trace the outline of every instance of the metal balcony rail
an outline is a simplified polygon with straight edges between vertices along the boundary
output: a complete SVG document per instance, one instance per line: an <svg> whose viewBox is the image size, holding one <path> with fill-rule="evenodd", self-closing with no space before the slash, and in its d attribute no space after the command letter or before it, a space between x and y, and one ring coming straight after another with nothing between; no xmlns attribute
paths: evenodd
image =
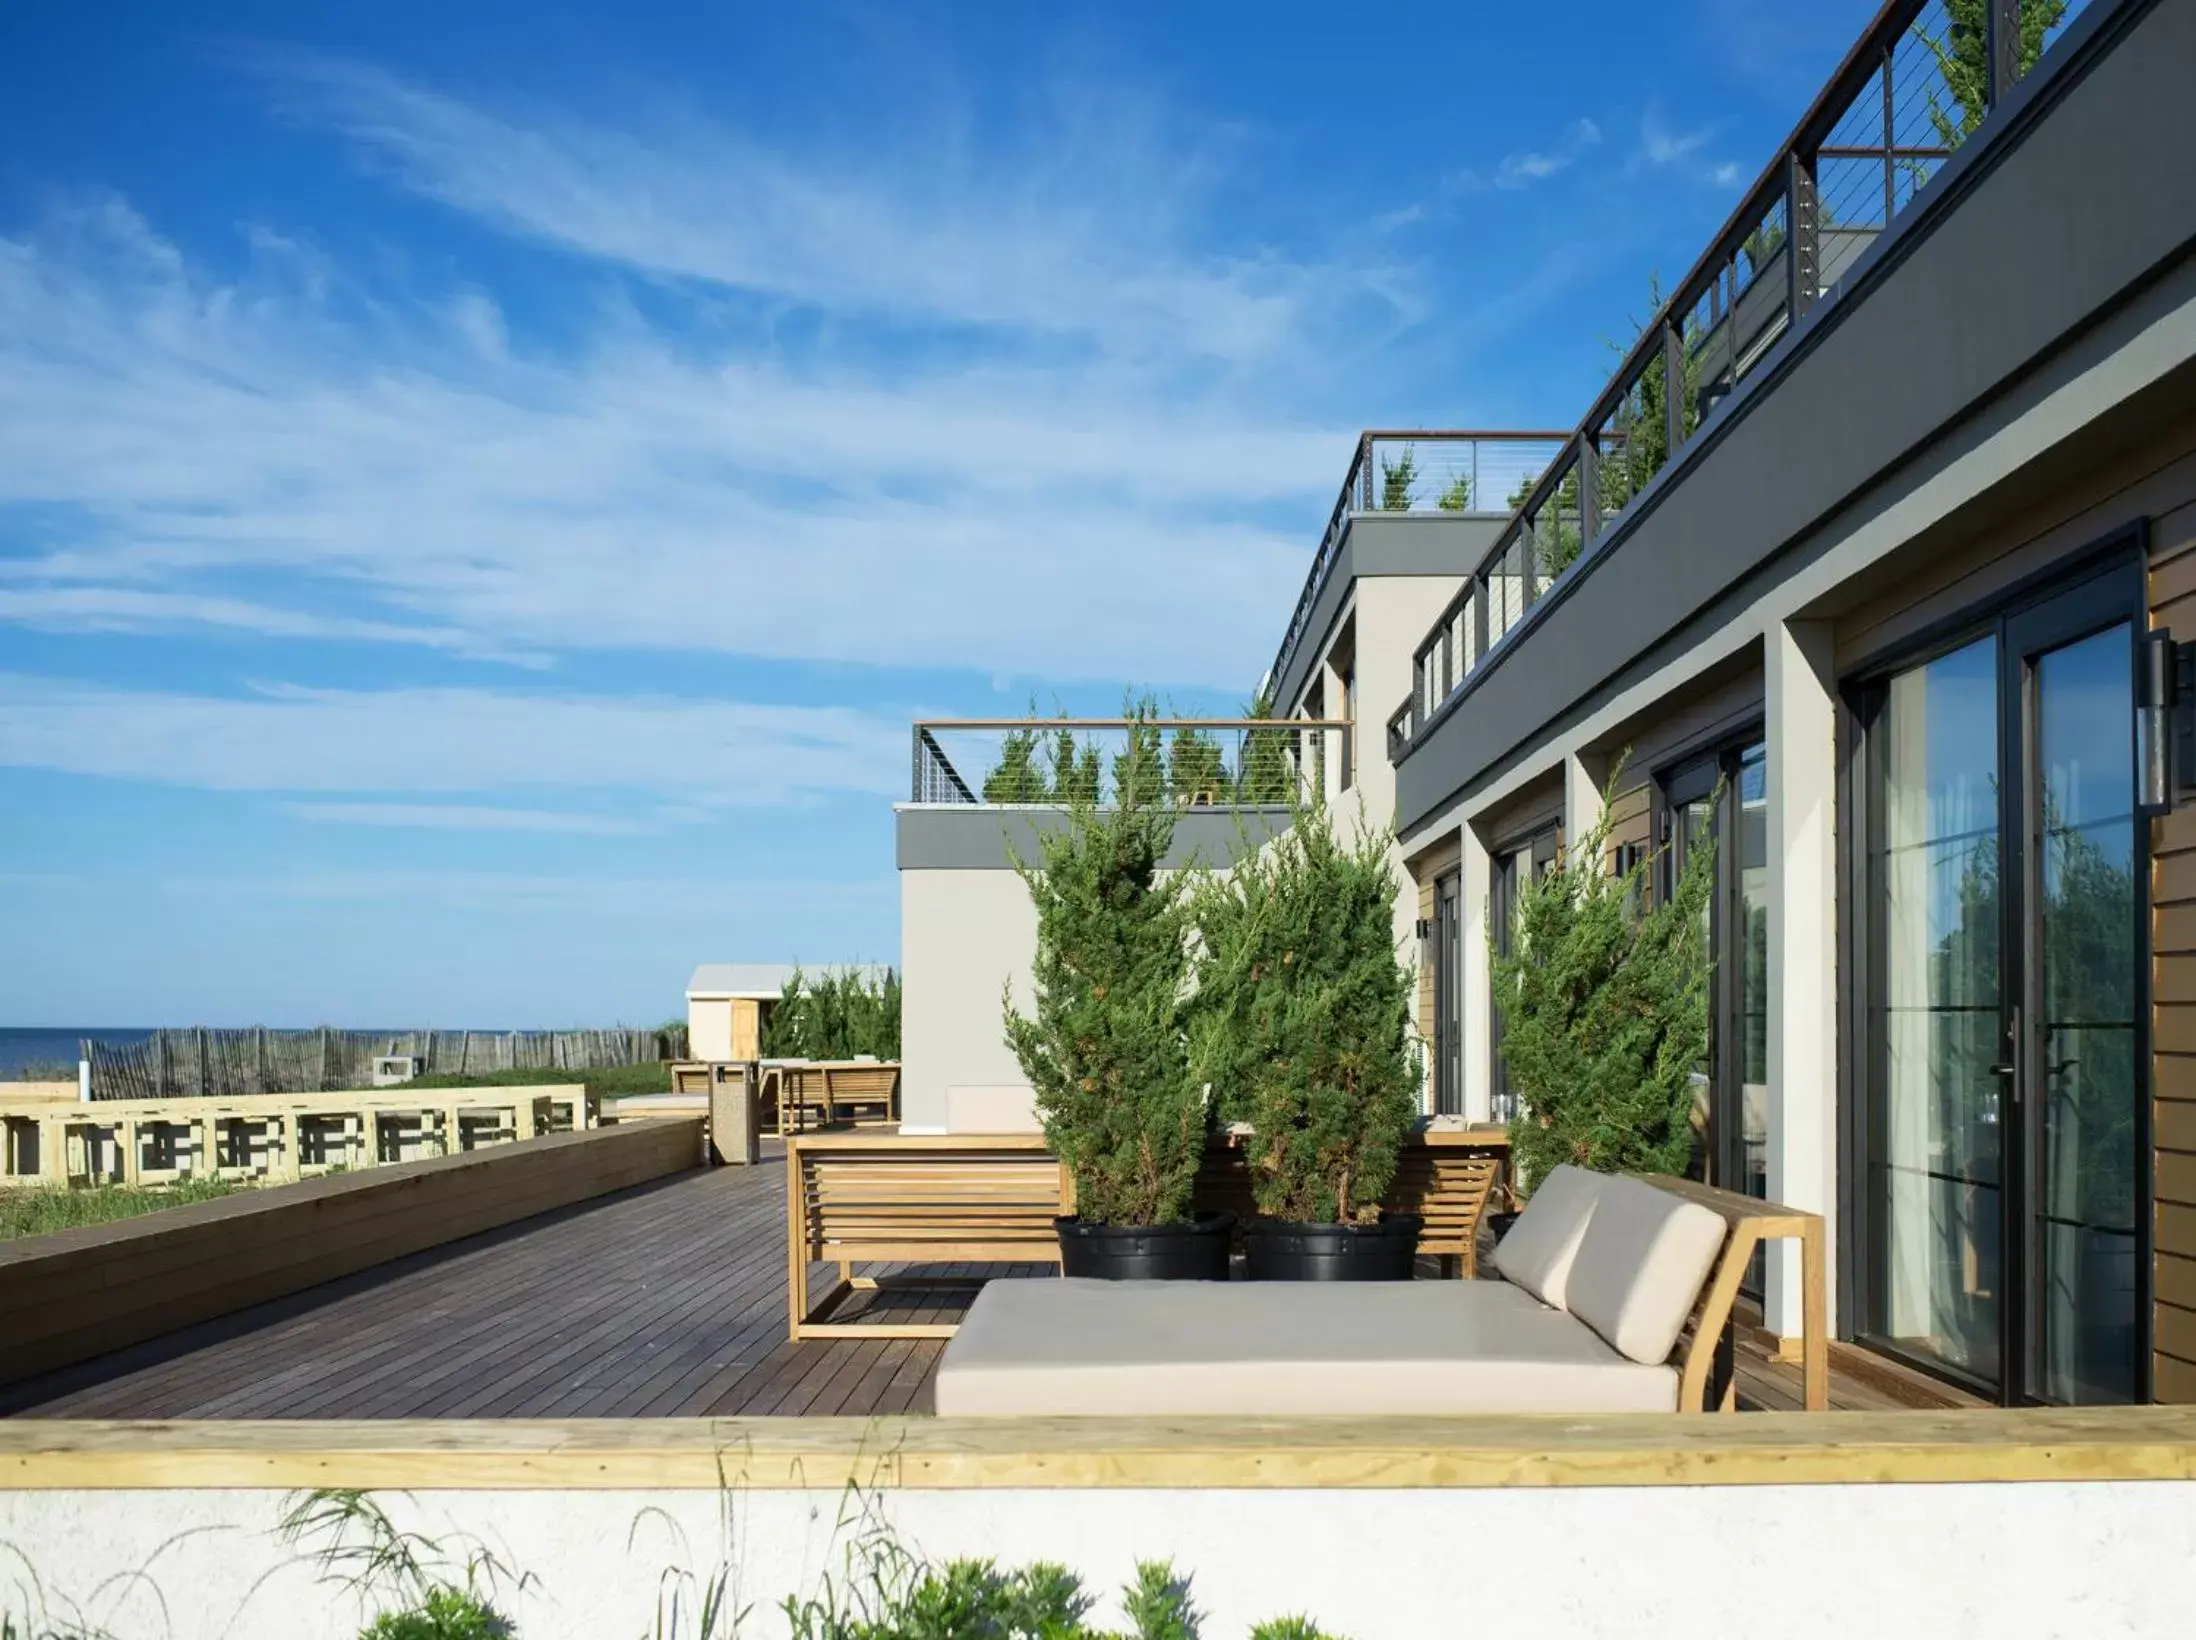
<svg viewBox="0 0 2196 1640"><path fill-rule="evenodd" d="M1183 806L1285 803L1353 781L1353 723L1343 719L1117 717L1078 718L936 719L913 723L911 801L920 804L1061 804L1084 798L1101 803L1116 802L1124 788L1141 789ZM960 770L978 771L973 784Z"/></svg>
<svg viewBox="0 0 2196 1640"><path fill-rule="evenodd" d="M1845 272L1925 191L1936 170L1968 139L2082 7L2081 0L1979 0L1979 26L1941 0L1888 0L1703 254L1656 312L1583 419L1516 502L1506 527L1415 650L1412 694L1387 721L1389 756L1398 757L1551 586L1608 534L1728 396L1813 307L1834 299Z"/></svg>
<svg viewBox="0 0 2196 1640"><path fill-rule="evenodd" d="M1368 430L1362 433L1268 677L1278 680L1310 620L1312 610L1330 574L1351 514L1377 511L1471 513L1503 517L1513 509L1517 493L1542 473L1567 440L1564 431Z"/></svg>

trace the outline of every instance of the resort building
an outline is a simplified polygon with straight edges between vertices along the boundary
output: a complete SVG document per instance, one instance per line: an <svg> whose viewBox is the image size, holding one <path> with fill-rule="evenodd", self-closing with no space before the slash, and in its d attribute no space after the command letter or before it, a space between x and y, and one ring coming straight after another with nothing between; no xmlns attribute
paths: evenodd
<svg viewBox="0 0 2196 1640"><path fill-rule="evenodd" d="M2049 27L1978 32L1887 7L1848 56L1572 432L1368 432L1361 438L1264 685L1292 777L1397 838L1399 948L1418 963L1429 1116L1509 1119L1489 949L1505 945L1519 888L1608 815L1608 863L1665 895L1695 851L1714 850L1712 1058L1701 1070L1699 1169L1713 1182L1824 1214L1832 1228L1836 1336L1968 1395L2017 1403L2196 1399L2196 818L2177 799L2196 784L2196 689L2184 673L2196 622L2196 126L2185 91L2196 10L2130 1L2044 8ZM998 1030L1002 991L1025 985L1035 923L1013 862L1034 857L1045 810L956 769L943 732L1003 725L917 725L912 801L897 815L906 985L906 1122L933 1133L1031 1125L1028 1093ZM1189 797L1176 854L1221 867L1264 831ZM1770 1335L1798 1331L1796 1265L1772 1257L1750 1285ZM1247 770L1252 729L1213 725Z"/></svg>
<svg viewBox="0 0 2196 1640"><path fill-rule="evenodd" d="M2052 12L2042 41L1925 30L1891 6L1854 50L1516 507L1497 519L1411 497L1391 516L1363 448L1271 674L1284 714L1370 719L1346 776L1395 827L1410 886L1397 916L1419 955L1432 1109L1480 1119L1510 1116L1488 969L1518 890L1613 804L1610 868L1652 861L1653 893L1702 845L1715 848L1713 1061L1702 1069L1703 1167L1715 1182L1825 1214L1832 1229L1836 1336L2004 1403L2196 1400L2196 825L2187 648L2196 630L2196 113L2187 94L2196 7L2096 3ZM1758 1293L1771 1333L1795 1329L1793 1267L1769 1260ZM1486 437L1422 434L1381 448L1484 453Z"/></svg>

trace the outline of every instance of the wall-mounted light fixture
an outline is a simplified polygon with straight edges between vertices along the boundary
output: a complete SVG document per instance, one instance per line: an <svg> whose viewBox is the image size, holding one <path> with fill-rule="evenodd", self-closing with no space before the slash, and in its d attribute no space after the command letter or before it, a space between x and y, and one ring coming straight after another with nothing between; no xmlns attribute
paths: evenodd
<svg viewBox="0 0 2196 1640"><path fill-rule="evenodd" d="M2166 813L2196 790L2196 644L2177 643L2168 630L2147 632L2140 648L2135 711L2138 805L2152 814Z"/></svg>

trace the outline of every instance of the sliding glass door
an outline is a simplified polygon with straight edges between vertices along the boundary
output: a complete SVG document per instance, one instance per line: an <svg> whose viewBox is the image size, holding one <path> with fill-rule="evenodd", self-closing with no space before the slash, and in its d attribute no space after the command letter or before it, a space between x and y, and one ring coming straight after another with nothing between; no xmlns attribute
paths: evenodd
<svg viewBox="0 0 2196 1640"><path fill-rule="evenodd" d="M2006 1400L2124 1402L2142 1393L2142 1110L2148 1086L2140 1054L2145 942L2138 883L2143 854L2134 797L2132 588L2111 576L2004 617L1970 640L1889 675L1860 700L1866 782L1862 887L1867 1271L1864 1324L1874 1339Z"/></svg>

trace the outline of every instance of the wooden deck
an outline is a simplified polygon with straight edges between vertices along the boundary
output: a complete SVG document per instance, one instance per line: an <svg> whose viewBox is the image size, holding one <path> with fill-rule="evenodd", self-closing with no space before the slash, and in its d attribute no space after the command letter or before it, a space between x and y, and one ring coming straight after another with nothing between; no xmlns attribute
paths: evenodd
<svg viewBox="0 0 2196 1640"><path fill-rule="evenodd" d="M517 1418L703 1415L863 1415L927 1411L940 1340L789 1340L784 1171L773 1144L761 1167L699 1170L470 1239L1 1390L0 1415L90 1418ZM965 1306L979 1276L1051 1276L1050 1266L962 1267L970 1286L858 1295L842 1313L952 1316ZM1927 1404L1928 1379L1899 1397L1866 1361L1833 1353L1832 1405L1851 1408ZM1797 1404L1798 1372L1743 1349L1739 1369L1742 1402L1755 1405Z"/></svg>

